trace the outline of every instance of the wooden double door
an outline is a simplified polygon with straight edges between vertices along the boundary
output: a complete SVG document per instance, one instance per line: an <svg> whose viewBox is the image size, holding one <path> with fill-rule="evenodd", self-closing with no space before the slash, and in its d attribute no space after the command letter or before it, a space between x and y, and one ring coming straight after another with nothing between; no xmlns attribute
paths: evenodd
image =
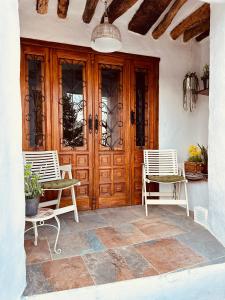
<svg viewBox="0 0 225 300"><path fill-rule="evenodd" d="M142 153L144 148L158 148L158 59L123 54L103 55L94 53L91 49L57 44L26 40L22 40L21 77L22 106L23 110L23 149L28 150L47 150L54 149L58 150L61 165L71 163L73 167L73 176L81 181L81 186L76 190L78 205L81 209L85 209L137 204L141 202L141 175ZM71 196L64 192L64 202Z"/></svg>

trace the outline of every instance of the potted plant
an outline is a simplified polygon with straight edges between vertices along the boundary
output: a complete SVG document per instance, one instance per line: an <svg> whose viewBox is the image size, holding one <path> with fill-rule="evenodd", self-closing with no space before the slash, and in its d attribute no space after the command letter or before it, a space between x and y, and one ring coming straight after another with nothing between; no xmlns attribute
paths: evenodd
<svg viewBox="0 0 225 300"><path fill-rule="evenodd" d="M188 150L189 154L188 162L187 160L185 163L185 171L188 173L201 173L203 170L203 162L201 150L199 147L200 146L191 145Z"/></svg>
<svg viewBox="0 0 225 300"><path fill-rule="evenodd" d="M203 170L201 171L205 174L208 174L208 148L203 145L199 145L198 143L198 147L201 149L201 153L203 165Z"/></svg>
<svg viewBox="0 0 225 300"><path fill-rule="evenodd" d="M38 174L33 173L31 169L33 167L29 164L24 166L24 183L25 197L25 201L26 205L25 208L26 216L33 216L37 214L38 210L40 196L43 194L43 190L40 182L39 181L40 178Z"/></svg>
<svg viewBox="0 0 225 300"><path fill-rule="evenodd" d="M203 76L201 78L202 82L203 80L203 85L204 89L209 89L209 66L210 65L206 64L205 65L203 68Z"/></svg>

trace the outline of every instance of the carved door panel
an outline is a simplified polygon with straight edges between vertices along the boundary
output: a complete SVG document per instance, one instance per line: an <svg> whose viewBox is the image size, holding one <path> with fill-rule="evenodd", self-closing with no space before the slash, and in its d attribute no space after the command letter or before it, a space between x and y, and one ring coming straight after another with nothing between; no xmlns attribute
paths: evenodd
<svg viewBox="0 0 225 300"><path fill-rule="evenodd" d="M95 67L94 71L95 81L95 139L95 166L94 170L95 186L95 201L96 207L108 207L112 206L125 205L129 204L129 154L128 147L129 125L129 118L127 118L127 111L129 111L129 98L127 94L127 90L129 77L128 75L129 69L125 62L121 59L110 58L99 55L95 57Z"/></svg>
<svg viewBox="0 0 225 300"><path fill-rule="evenodd" d="M59 151L60 164L72 164L74 178L80 179L82 185L76 188L76 194L78 201L78 206L84 209L91 208L92 195L93 191L92 179L93 163L93 143L92 134L93 136L92 105L91 80L90 74L91 66L89 54L77 54L56 50L53 53L53 101L52 106L53 118L52 122L53 126L52 138L53 142L53 147ZM64 200L67 196L66 192L64 193ZM68 196L70 198L69 191Z"/></svg>
<svg viewBox="0 0 225 300"><path fill-rule="evenodd" d="M131 164L131 200L132 204L141 204L142 180L142 174L143 152L144 149L157 149L158 147L158 95L158 62L157 64L153 61L150 62L136 61L131 63L131 136L131 147L132 151ZM157 190L157 186L153 184L150 190Z"/></svg>
<svg viewBox="0 0 225 300"><path fill-rule="evenodd" d="M23 136L23 150L46 150L51 148L51 130L50 101L50 86L49 63L49 50L43 47L31 46L23 46L21 49L21 94L22 104Z"/></svg>

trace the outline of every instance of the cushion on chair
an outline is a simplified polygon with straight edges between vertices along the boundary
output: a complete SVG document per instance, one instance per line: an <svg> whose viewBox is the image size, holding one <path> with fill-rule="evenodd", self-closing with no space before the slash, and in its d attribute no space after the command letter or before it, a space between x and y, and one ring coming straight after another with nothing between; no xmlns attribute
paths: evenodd
<svg viewBox="0 0 225 300"><path fill-rule="evenodd" d="M171 183L184 181L186 179L183 176L175 175L162 176L158 176L154 175L155 176L147 176L147 178L151 181L161 183Z"/></svg>
<svg viewBox="0 0 225 300"><path fill-rule="evenodd" d="M59 179L61 180L56 180L45 182L42 183L42 188L46 190L63 189L70 187L79 183L79 180L75 179Z"/></svg>

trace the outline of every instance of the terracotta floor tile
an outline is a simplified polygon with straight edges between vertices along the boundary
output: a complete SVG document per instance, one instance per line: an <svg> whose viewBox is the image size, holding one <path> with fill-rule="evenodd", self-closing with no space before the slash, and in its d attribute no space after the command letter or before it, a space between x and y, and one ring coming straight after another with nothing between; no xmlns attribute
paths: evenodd
<svg viewBox="0 0 225 300"><path fill-rule="evenodd" d="M132 224L126 223L119 226L115 227L115 230L120 233L123 238L123 239L127 241L127 244L135 244L143 242L147 240L147 236L135 226Z"/></svg>
<svg viewBox="0 0 225 300"><path fill-rule="evenodd" d="M170 224L169 221L166 221L162 218L154 218L150 219L140 219L139 221L132 223L134 225L142 232L147 236L149 240L153 240L161 238L168 237L180 234L185 232L181 229L181 228L173 224Z"/></svg>
<svg viewBox="0 0 225 300"><path fill-rule="evenodd" d="M179 242L175 239L162 239L162 240L144 243L139 245L135 245L136 250L146 258L153 266L159 273L163 273L172 271L190 266L203 262L204 258L200 256L193 251L189 248Z"/></svg>
<svg viewBox="0 0 225 300"><path fill-rule="evenodd" d="M42 270L45 277L47 281L48 281L55 291L65 290L67 289L78 288L86 286L93 285L94 283L81 257L73 257L65 259L46 262L42 264Z"/></svg>
<svg viewBox="0 0 225 300"><path fill-rule="evenodd" d="M25 240L24 245L26 253L27 263L28 264L38 263L46 261L51 260L50 250L49 247L48 243L46 239L42 240L38 240L38 242L37 246L34 246L33 241L34 240Z"/></svg>
<svg viewBox="0 0 225 300"><path fill-rule="evenodd" d="M127 241L123 238L121 234L118 232L112 227L103 227L105 228L100 228L96 229L96 234L97 236L102 242L106 247L111 248L123 246L127 245Z"/></svg>

